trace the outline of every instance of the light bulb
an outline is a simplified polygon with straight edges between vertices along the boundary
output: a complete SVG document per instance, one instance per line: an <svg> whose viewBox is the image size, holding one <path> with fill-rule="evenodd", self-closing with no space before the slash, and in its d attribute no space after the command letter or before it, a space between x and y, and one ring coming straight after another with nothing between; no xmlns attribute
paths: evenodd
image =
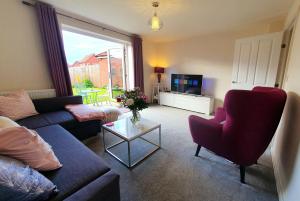
<svg viewBox="0 0 300 201"><path fill-rule="evenodd" d="M157 31L161 29L162 27L162 23L160 19L155 12L154 16L150 19L150 24L151 28L153 31Z"/></svg>

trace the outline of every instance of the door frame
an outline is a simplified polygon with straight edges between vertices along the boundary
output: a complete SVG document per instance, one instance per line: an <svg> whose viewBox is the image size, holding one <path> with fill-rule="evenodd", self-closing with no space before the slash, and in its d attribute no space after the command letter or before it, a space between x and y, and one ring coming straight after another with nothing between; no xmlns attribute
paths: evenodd
<svg viewBox="0 0 300 201"><path fill-rule="evenodd" d="M285 49L282 49L281 55L280 58L280 74L278 74L277 81L279 83L279 87L282 88L283 88L287 78L288 65L290 54L291 47L291 43L293 39L295 30L295 26L298 18L299 13L292 21L289 26L286 27L284 31L283 44L284 45L286 45ZM286 33L286 37L285 35Z"/></svg>
<svg viewBox="0 0 300 201"><path fill-rule="evenodd" d="M234 59L233 64L232 77L231 88L234 89L252 89L253 86L255 86L255 83L251 84L247 83L248 77L248 72L247 74L247 78L245 83L241 82L239 82L239 70L241 56L241 52L242 44L247 42L252 44L250 48L248 65L247 73L249 70L249 68L251 64L251 58L255 58L257 63L257 57L258 55L252 53L253 44L255 44L259 45L260 41L264 39L270 39L271 36L275 41L277 45L281 45L282 41L282 37L283 33L281 32L273 32L275 33L270 33L243 38L237 39L235 42ZM269 62L274 62L279 64L279 58L281 51L280 49L274 49L273 45L271 46L274 55L273 56L275 55L276 60L271 58ZM276 73L272 73L271 76L272 80L275 79L274 81L276 84L276 81L277 72ZM257 71L256 67L257 67L255 63L255 67L254 71L256 72ZM269 68L271 64L271 63L269 63L268 69ZM276 70L276 71L278 71L278 65ZM259 49L256 50L259 51ZM268 82L267 79L266 82ZM277 60L278 57L278 62ZM269 72L270 68L268 71Z"/></svg>
<svg viewBox="0 0 300 201"><path fill-rule="evenodd" d="M126 49L125 44L121 44L124 46L121 48L113 48L107 49L107 57L108 67L108 71L109 87L108 85L109 95L112 100L113 98L113 87L112 67L110 56L111 56L110 51L113 50L117 49L122 51L122 56L121 60L122 64L122 82L123 86L122 89L125 90L127 89L126 74L126 63L125 59Z"/></svg>

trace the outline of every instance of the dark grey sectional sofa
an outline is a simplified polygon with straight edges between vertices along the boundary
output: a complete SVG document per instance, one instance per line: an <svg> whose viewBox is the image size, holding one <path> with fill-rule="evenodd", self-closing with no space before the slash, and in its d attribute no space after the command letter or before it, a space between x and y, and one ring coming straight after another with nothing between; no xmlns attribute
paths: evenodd
<svg viewBox="0 0 300 201"><path fill-rule="evenodd" d="M93 136L97 135L97 133L101 131L101 121L96 121L79 122L74 118L72 114L65 110L65 105L70 104L82 104L82 96L70 96L66 97L60 97L40 99L33 100L36 109L40 114L23 119L19 120L18 123L30 129L34 129L51 125L55 125L57 124L61 126L73 134L77 139L82 140L86 139Z"/></svg>
<svg viewBox="0 0 300 201"><path fill-rule="evenodd" d="M79 141L90 137L97 134L101 129L101 121L79 122L67 111L63 108L67 104L81 104L83 99L79 96L73 96L71 97L65 97L41 99L33 101L36 108L40 114L17 121L21 125L36 130L43 139L52 146L53 150L60 161L64 166L56 171L41 172L57 186L59 193L50 199L52 201L58 201L62 200L73 201L120 201L119 175L115 173L108 167L104 161L82 143Z"/></svg>

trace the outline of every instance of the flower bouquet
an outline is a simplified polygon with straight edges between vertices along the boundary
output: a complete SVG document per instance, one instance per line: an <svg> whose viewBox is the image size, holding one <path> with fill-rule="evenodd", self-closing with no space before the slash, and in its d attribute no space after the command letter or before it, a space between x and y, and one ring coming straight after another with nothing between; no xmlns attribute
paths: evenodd
<svg viewBox="0 0 300 201"><path fill-rule="evenodd" d="M134 90L125 91L124 94L118 97L117 98L117 102L119 102L125 107L131 110L132 112L132 117L131 119L132 123L135 123L139 121L141 116L140 117L139 111L140 111L147 108L148 107L147 98L139 88L135 88Z"/></svg>

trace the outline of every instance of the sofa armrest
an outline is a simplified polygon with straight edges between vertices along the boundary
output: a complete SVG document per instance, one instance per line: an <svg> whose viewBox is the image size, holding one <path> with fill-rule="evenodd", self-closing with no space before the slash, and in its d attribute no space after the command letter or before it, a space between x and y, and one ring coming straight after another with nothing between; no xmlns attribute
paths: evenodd
<svg viewBox="0 0 300 201"><path fill-rule="evenodd" d="M34 105L35 105L36 110L40 113L54 112L55 111L63 110L65 109L65 105L72 104L81 104L83 103L82 98L81 96L66 96L64 97L56 97L50 98L38 99L32 100Z"/></svg>
<svg viewBox="0 0 300 201"><path fill-rule="evenodd" d="M119 179L119 175L111 171L109 171L95 180L85 186L64 200L67 201L116 201L120 201L120 196Z"/></svg>

